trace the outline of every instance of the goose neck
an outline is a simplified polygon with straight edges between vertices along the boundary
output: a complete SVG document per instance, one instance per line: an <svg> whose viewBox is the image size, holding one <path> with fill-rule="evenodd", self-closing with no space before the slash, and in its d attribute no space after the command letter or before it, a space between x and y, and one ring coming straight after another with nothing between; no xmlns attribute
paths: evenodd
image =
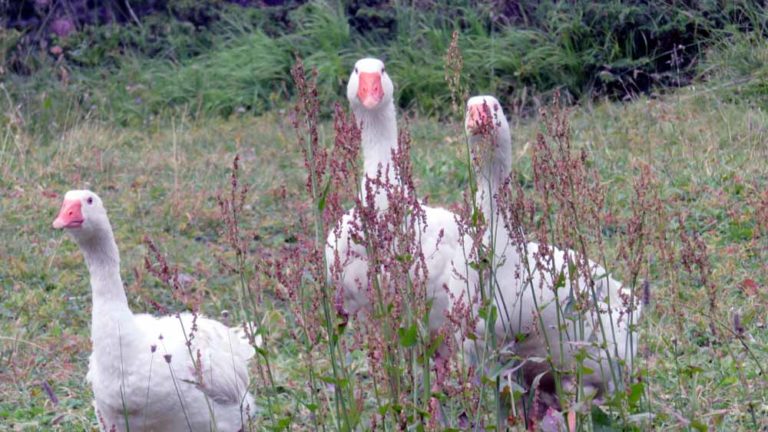
<svg viewBox="0 0 768 432"><path fill-rule="evenodd" d="M92 319L92 338L94 342L94 349L98 348L100 341L114 337L118 327L124 333L131 331L134 325L134 318L129 308L126 295L120 273L120 263L119 252L110 227L106 232L78 241L84 256L89 271L93 302Z"/></svg>
<svg viewBox="0 0 768 432"><path fill-rule="evenodd" d="M489 138L474 136L470 138L470 145L474 148L491 145L489 149L480 156L480 164L477 168L477 187L476 201L489 222L498 213L496 199L497 194L511 172L512 157L511 152L511 141L508 130L503 128Z"/></svg>
<svg viewBox="0 0 768 432"><path fill-rule="evenodd" d="M362 110L356 113L361 129L361 135L365 175L372 178L376 177L380 169L384 171L392 171L392 154L397 148L397 128L394 104L390 104L377 110Z"/></svg>

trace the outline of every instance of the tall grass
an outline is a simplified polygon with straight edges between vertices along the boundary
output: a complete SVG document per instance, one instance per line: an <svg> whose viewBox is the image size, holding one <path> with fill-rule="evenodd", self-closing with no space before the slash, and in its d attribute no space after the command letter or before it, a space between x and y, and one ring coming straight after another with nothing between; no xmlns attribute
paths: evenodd
<svg viewBox="0 0 768 432"><path fill-rule="evenodd" d="M766 49L765 38L759 31L749 33L732 35L721 41L708 50L701 64L701 76L716 84L713 89L723 100L736 101L745 101L765 108L768 94L768 49Z"/></svg>

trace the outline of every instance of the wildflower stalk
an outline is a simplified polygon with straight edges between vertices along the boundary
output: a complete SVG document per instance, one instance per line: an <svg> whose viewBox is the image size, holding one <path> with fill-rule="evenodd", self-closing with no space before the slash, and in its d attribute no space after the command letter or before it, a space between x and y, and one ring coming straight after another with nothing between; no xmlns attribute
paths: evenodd
<svg viewBox="0 0 768 432"><path fill-rule="evenodd" d="M217 197L219 208L225 222L226 230L226 237L235 254L235 266L231 269L237 273L239 282L238 301L240 308L240 315L243 319L243 329L251 344L258 354L256 358L258 369L265 384L269 386L270 390L266 395L270 420L275 426L273 395L278 394L267 349L256 344L257 333L266 336L261 339L265 345L268 340L268 329L264 327L257 329L255 323L255 315L259 309L248 279L248 248L244 241L241 229L241 213L245 204L248 190L248 186L239 182L240 158L238 153L233 159L230 180L229 197L225 198L222 194ZM266 369L266 378L262 375Z"/></svg>
<svg viewBox="0 0 768 432"><path fill-rule="evenodd" d="M192 350L192 342L196 329L197 311L199 307L199 299L190 297L188 293L184 290L179 279L179 274L177 268L172 269L154 242L149 236L145 236L144 241L148 249L148 256L145 257L145 267L148 271L170 287L174 298L185 303L185 306L190 307L193 320L192 328L188 333L180 312L175 314L181 328L188 354L194 370L199 381L199 385L203 385L201 377L202 371L202 366ZM215 425L215 413L209 397L204 394L204 399L213 425ZM157 267L152 263L152 259L157 263Z"/></svg>
<svg viewBox="0 0 768 432"><path fill-rule="evenodd" d="M483 320L483 341L479 346L475 343L475 350L478 354L478 372L484 375L486 370L496 364L498 351L495 325L499 308L495 301L495 292L497 284L495 269L497 265L495 257L495 218L493 214L494 207L492 203L490 213L486 215L480 205L478 198L480 181L489 181L488 190L492 190L490 179L483 179L476 171L477 159L481 158L470 144L469 136L465 134L465 141L467 152L467 167L470 189L466 204L470 217L466 227L474 241L470 255L465 257L467 264L465 271L468 275L473 263L477 274L480 299L479 315ZM497 374L494 384L493 395L496 427L502 430L500 383L500 374ZM486 386L482 384L479 389L478 405L475 409L474 424L482 423L481 418L486 414L481 408L485 398ZM471 299L473 290L470 286L471 281L467 280L466 290L467 298ZM486 232L489 232L489 244L485 244L483 240Z"/></svg>
<svg viewBox="0 0 768 432"><path fill-rule="evenodd" d="M318 112L317 89L316 85L317 77L317 70L313 69L312 78L307 85L302 59L298 59L290 71L298 88L299 100L296 109L297 116L303 116L303 126L308 132L308 140L300 136L299 141L303 151L307 168L307 189L313 204L312 210L314 233L314 247L320 251L325 247L325 228L323 220L323 213L327 191L320 189L325 161L317 158L316 151L319 147L318 126L317 116ZM349 381L346 375L344 365L338 360L343 358L338 342L338 335L335 330L331 304L333 297L331 293L331 284L328 277L323 277L319 283L320 287L322 315L328 340L328 351L332 370L335 396L334 403L338 430L351 430L352 426L347 404L348 396L346 392L349 387ZM327 268L327 263L324 254L320 254L323 262L323 268ZM297 120L295 125L297 132L301 133ZM304 292L299 295L304 299ZM300 289L303 291L303 283Z"/></svg>
<svg viewBox="0 0 768 432"><path fill-rule="evenodd" d="M473 159L477 156L471 145L465 130L464 138L469 189L469 195L465 205L469 213L469 225L465 227L475 241L468 257L465 252L464 260L467 264L463 274L469 274L473 258L477 273L480 298L480 315L484 317L483 342L479 345L475 342L475 351L478 355L479 372L484 374L488 367L493 365L497 362L498 344L495 331L495 323L498 318L499 309L494 300L496 288L500 287L496 275L497 261L495 253L498 229L492 197L484 197L491 200L490 214L484 214L477 199L480 177L476 171ZM461 109L459 101L467 99L467 91L462 82L463 59L459 44L459 31L454 31L444 59L445 65L445 79L450 90L452 111L456 117L460 119ZM495 422L498 430L503 430L504 422L500 390L501 374L497 374L494 383L493 398L496 409ZM478 405L474 412L474 423L479 425L484 414L480 408L485 397L485 384L479 387ZM470 282L467 279L466 292L467 298L471 301L473 289L469 286ZM482 241L485 232L489 232L489 244L485 245ZM488 177L488 191L493 190ZM468 313L473 314L471 307Z"/></svg>
<svg viewBox="0 0 768 432"><path fill-rule="evenodd" d="M568 268L561 271L568 271L571 289L571 301L577 301L577 310L576 321L578 334L573 336L578 340L585 340L585 328L584 313L588 313L583 307L594 308L598 331L605 344L608 340L606 326L600 313L596 285L590 262L583 229L588 226L582 219L580 210L576 205L576 197L585 195L594 207L591 211L599 225L598 207L602 202L599 188L589 191L586 183L588 179L583 162L586 157L583 153L580 159L571 157L571 148L567 115L556 102L551 120L547 124L548 133L556 140L559 160L556 161L566 168L559 172L554 195L559 207L560 215L564 222L562 233L566 239L570 239L577 247L577 255L573 257L578 262L572 262L570 254L566 254ZM610 351L607 345L604 349L613 382L622 389L621 373L616 362L619 357L613 318L613 302L620 299L611 299L609 288L607 290L608 317L612 339L614 343L614 352ZM577 401L583 398L583 356L576 355L578 388ZM589 299L579 300L573 296L578 295L580 299L585 287ZM606 288L610 286L607 270L603 276ZM580 273L587 286L581 288L579 274ZM550 232L554 238L556 232L550 223ZM558 320L561 320L561 309L558 304ZM601 375L605 375L600 361ZM560 301L555 290L556 302Z"/></svg>
<svg viewBox="0 0 768 432"><path fill-rule="evenodd" d="M172 381L185 419L190 432L193 431L186 408L183 403L183 399L175 374L171 365L172 358L170 354L165 354L164 357L165 361L168 366Z"/></svg>
<svg viewBox="0 0 768 432"><path fill-rule="evenodd" d="M491 353L497 353L498 343L495 328L497 319L504 321L504 317L499 317L500 313L508 316L506 307L503 303L503 294L497 278L497 268L502 264L496 258L498 225L494 196L486 197L490 201L489 214L484 216L488 224L485 229L489 234L489 244L482 248L481 262L487 262L487 286L481 282L482 294L492 311L485 321L486 326L485 333L490 340L490 349ZM501 383L501 374L496 374L493 394L495 405L497 430L503 430L504 420L503 415L500 389ZM486 179L488 184L486 190L490 192L495 186L490 177ZM503 304L497 304L495 292L499 289L499 298ZM477 205L475 201L473 211L478 211ZM492 141L491 146L496 145Z"/></svg>
<svg viewBox="0 0 768 432"><path fill-rule="evenodd" d="M144 409L145 413L148 412L148 409L150 401L150 393L152 373L155 351L156 353L156 345L152 344L150 349L151 351L150 363L148 372L147 387L145 397L145 407ZM146 423L149 417L145 415L144 419L144 423L142 427L146 430Z"/></svg>
<svg viewBox="0 0 768 432"><path fill-rule="evenodd" d="M724 325L719 319L717 323L738 340L746 353L754 362L760 372L759 376L765 376L765 370L758 360L753 351L747 344L744 336L745 330L741 321L741 317L739 312L734 312L733 317L733 326ZM738 374L743 390L745 400L750 392L750 386L744 371L742 367L737 367ZM753 401L747 402L751 419L756 431L758 428L758 424L755 412L755 405ZM739 364L739 360L728 343L724 345L735 364Z"/></svg>

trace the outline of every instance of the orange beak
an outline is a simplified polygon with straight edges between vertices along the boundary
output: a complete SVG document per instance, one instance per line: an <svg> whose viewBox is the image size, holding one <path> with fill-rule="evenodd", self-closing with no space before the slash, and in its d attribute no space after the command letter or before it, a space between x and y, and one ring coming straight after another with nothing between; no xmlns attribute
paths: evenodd
<svg viewBox="0 0 768 432"><path fill-rule="evenodd" d="M470 131L475 131L482 128L483 126L488 124L490 118L489 114L490 108L484 103L480 104L476 104L469 107L469 111L467 116L467 126Z"/></svg>
<svg viewBox="0 0 768 432"><path fill-rule="evenodd" d="M361 72L359 75L359 83L357 95L364 107L370 109L376 106L382 99L384 95L381 79L381 74L377 72Z"/></svg>
<svg viewBox="0 0 768 432"><path fill-rule="evenodd" d="M53 228L57 229L68 228L77 228L81 227L84 221L81 208L82 205L80 200L65 200L63 203L60 211L53 223Z"/></svg>

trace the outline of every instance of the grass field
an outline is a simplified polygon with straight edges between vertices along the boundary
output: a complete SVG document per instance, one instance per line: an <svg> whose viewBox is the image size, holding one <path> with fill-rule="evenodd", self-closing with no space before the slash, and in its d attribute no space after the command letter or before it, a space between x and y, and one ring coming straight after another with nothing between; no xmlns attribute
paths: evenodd
<svg viewBox="0 0 768 432"><path fill-rule="evenodd" d="M133 311L155 311L154 301L175 311L185 307L145 268L148 235L184 276L190 290L203 296L201 311L211 316L239 309L237 276L225 263L233 260L217 202L219 193L229 193L232 158L240 154L240 181L249 185L241 227L254 239L249 244L256 256L270 256L309 233L310 204L304 193L304 167L288 111L272 111L260 117L196 118L177 114L139 127L123 128L104 122L78 119L45 133L30 133L21 123L45 120L16 117L12 113L0 139L0 353L0 430L91 430L97 426L90 403L91 391L84 380L89 352L90 290L86 269L74 243L50 226L67 189L88 187L100 194L108 209L122 255L123 277ZM656 98L641 98L625 104L602 102L575 107L570 117L574 147L586 150L606 189L606 211L621 219L629 214L633 183L643 165L649 165L657 180L666 218L657 226L658 232L698 234L705 245L708 282L679 263L686 246L680 236L673 233L665 244L667 256L652 247L647 256L651 301L642 319L638 365L645 385L642 401L629 424L638 429L679 430L768 430L768 382L764 374L768 360L768 170L768 114L761 107L725 97L710 87L693 86ZM268 331L267 348L277 388L267 391L255 372L253 390L262 404L270 394L271 413L293 429L312 428L306 409L297 409L306 374L297 344L290 334L291 309L274 295L275 282L263 274L253 274L263 291L258 313ZM466 149L459 126L415 115L410 122L414 145L412 154L418 193L437 205L456 206L467 186ZM537 118L512 119L516 167L521 183L530 182L532 144L542 127ZM620 238L605 226L609 266ZM332 142L333 128L325 121L320 134L323 144ZM257 419L257 429L276 425L265 413ZM364 357L348 359L364 370ZM615 271L622 277L623 266L616 259Z"/></svg>

